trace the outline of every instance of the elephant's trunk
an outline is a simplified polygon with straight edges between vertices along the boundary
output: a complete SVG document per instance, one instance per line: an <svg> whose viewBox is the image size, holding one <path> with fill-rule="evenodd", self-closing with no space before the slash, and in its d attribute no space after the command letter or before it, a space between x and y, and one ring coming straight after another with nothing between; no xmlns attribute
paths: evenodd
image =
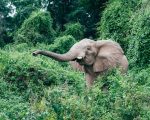
<svg viewBox="0 0 150 120"><path fill-rule="evenodd" d="M63 62L68 61L70 61L74 60L77 56L77 55L71 52L70 51L64 54L59 54L52 52L48 51L44 51L40 50L38 51L36 51L32 54L35 55L40 54L54 59L58 61L65 61Z"/></svg>

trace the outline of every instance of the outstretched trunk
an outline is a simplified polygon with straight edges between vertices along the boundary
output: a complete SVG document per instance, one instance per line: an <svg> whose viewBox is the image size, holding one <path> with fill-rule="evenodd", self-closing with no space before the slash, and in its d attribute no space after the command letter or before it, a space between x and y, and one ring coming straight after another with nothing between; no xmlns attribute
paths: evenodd
<svg viewBox="0 0 150 120"><path fill-rule="evenodd" d="M48 51L44 51L40 50L36 53L36 51L33 53L34 55L39 54L52 58L58 61L70 61L74 60L77 56L78 55L71 52L68 52L64 54L59 54L52 52Z"/></svg>

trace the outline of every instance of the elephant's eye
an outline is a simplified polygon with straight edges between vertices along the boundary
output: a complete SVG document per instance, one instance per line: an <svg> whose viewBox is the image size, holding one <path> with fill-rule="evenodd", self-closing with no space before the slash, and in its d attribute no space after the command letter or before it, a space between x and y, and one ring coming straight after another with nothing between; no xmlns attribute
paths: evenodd
<svg viewBox="0 0 150 120"><path fill-rule="evenodd" d="M87 47L87 50L91 50L91 47Z"/></svg>

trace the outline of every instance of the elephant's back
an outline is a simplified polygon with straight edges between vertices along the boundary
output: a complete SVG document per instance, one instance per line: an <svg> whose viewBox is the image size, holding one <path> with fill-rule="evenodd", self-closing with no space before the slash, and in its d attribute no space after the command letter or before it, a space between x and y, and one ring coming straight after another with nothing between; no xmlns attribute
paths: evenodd
<svg viewBox="0 0 150 120"><path fill-rule="evenodd" d="M129 64L126 56L124 54L120 63L121 68L122 66L122 72L121 70L122 73L126 73L128 69L128 64Z"/></svg>

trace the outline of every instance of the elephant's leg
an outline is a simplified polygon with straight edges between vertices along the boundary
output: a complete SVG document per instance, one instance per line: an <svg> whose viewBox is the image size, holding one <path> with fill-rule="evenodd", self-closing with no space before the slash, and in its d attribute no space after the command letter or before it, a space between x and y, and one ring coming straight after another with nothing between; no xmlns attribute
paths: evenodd
<svg viewBox="0 0 150 120"><path fill-rule="evenodd" d="M96 76L86 73L85 76L86 81L86 85L87 87L91 87L94 81L95 77Z"/></svg>

